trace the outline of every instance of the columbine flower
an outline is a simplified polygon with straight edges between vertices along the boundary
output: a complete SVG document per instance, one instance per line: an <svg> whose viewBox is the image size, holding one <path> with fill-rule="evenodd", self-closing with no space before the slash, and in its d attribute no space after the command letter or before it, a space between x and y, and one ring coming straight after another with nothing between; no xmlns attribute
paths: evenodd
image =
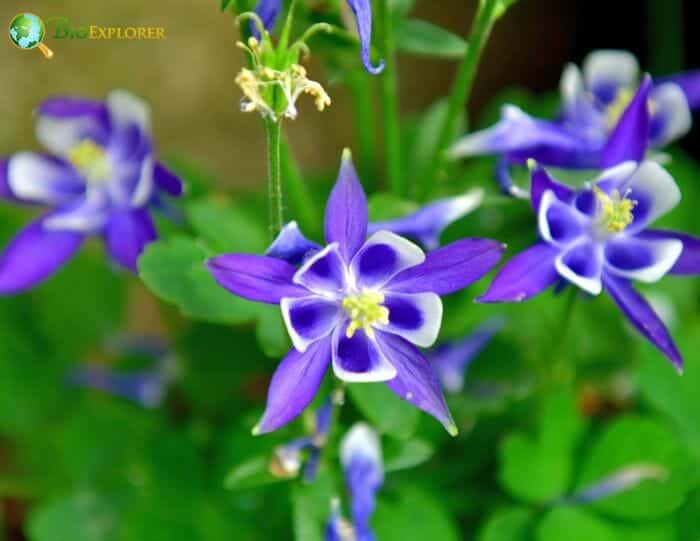
<svg viewBox="0 0 700 541"><path fill-rule="evenodd" d="M293 221L284 226L276 238L264 254L272 257L282 259L294 265L299 265L308 257L321 250L322 248L319 244L306 238L301 231L296 221Z"/></svg>
<svg viewBox="0 0 700 541"><path fill-rule="evenodd" d="M155 159L150 130L149 111L145 104L125 91L114 91L102 102L76 98L54 98L46 101L38 107L37 137L51 155L28 152L21 152L0 163L0 194L12 202L52 205L53 209L28 226L12 240L0 257L0 294L15 293L33 286L50 276L75 253L87 236L97 235L103 238L110 256L117 264L136 272L136 262L145 245L156 238L156 232L148 210L163 204L163 194L178 196L182 193L181 181Z"/></svg>
<svg viewBox="0 0 700 541"><path fill-rule="evenodd" d="M436 370L443 386L448 392L457 393L463 390L466 373L470 364L488 344L494 336L504 326L504 321L498 317L486 322L464 338L455 341L442 343L426 356Z"/></svg>
<svg viewBox="0 0 700 541"><path fill-rule="evenodd" d="M270 432L294 419L312 400L331 361L335 375L346 382L385 382L397 395L436 417L452 433L456 430L446 407L438 381L429 363L414 346L428 347L434 343L441 325L442 304L439 296L458 291L485 275L500 259L504 247L493 240L464 239L426 255L414 244L392 233L380 231L367 238L367 201L347 151L343 159L338 180L331 194L326 208L325 235L328 246L306 260L298 269L285 261L267 256L232 254L216 257L208 261L208 268L220 285L237 295L255 301L280 305L285 323L294 347L278 367L271 381L266 411L254 433Z"/></svg>
<svg viewBox="0 0 700 541"><path fill-rule="evenodd" d="M369 0L347 0L347 4L353 12L356 20L358 34L360 39L361 51L361 58L366 70L372 74L378 74L382 72L384 68L384 61L380 61L376 66L372 64L370 56L372 29L372 12L371 5ZM255 12L260 18L266 30L270 31L274 25L278 17L281 10L281 0L261 0L256 7ZM259 32L254 28L254 35L259 38Z"/></svg>
<svg viewBox="0 0 700 541"><path fill-rule="evenodd" d="M375 541L375 536L370 526L369 522L376 505L376 494L383 484L384 478L382 452L378 434L368 425L364 423L358 423L351 428L341 442L340 457L351 498L351 509L352 523L342 518L339 501L333 500L331 515L326 531L326 541Z"/></svg>
<svg viewBox="0 0 700 541"><path fill-rule="evenodd" d="M295 477L304 466L303 474L304 481L310 483L315 480L319 465L322 451L326 444L331 422L334 404L342 402L342 391L339 396L333 395L326 399L322 405L314 414L314 421L311 435L299 438L276 448L270 464L270 472L279 477ZM306 461L303 460L306 453Z"/></svg>
<svg viewBox="0 0 700 541"><path fill-rule="evenodd" d="M456 143L449 152L455 158L486 154L498 154L504 157L499 173L507 191L511 191L511 184L505 168L509 163L522 164L531 157L544 165L569 168L608 168L630 159L640 161L645 156L638 151L647 147L660 148L686 134L691 126L691 111L700 105L700 71L661 80L653 86L647 75L639 87L639 66L634 56L624 51L602 50L591 53L584 61L583 73L573 64L565 68L561 82L562 105L559 118L554 121L534 119L513 105L504 105L501 121L491 128L468 135ZM638 131L638 142L632 146L620 146L620 139L628 140L626 132ZM648 119L642 119L641 111Z"/></svg>
<svg viewBox="0 0 700 541"><path fill-rule="evenodd" d="M631 285L630 281L657 282L667 273L688 275L700 273L700 239L680 233L647 229L649 224L675 207L682 196L673 178L658 163L647 161L642 163L627 162L603 172L600 177L584 189L576 191L553 180L543 168L536 166L532 170L531 189L532 207L538 218L540 242L511 260L499 271L489 289L479 302L521 302L561 280L575 285L591 295L598 295L605 289L613 298L630 322L681 370L682 358L662 321Z"/></svg>
<svg viewBox="0 0 700 541"><path fill-rule="evenodd" d="M380 222L370 223L369 228L370 233L384 230L408 237L417 241L426 248L431 250L439 247L441 235L447 227L479 207L483 201L484 193L482 189L474 189L460 196L441 199L428 204L420 208L416 211L402 218Z"/></svg>

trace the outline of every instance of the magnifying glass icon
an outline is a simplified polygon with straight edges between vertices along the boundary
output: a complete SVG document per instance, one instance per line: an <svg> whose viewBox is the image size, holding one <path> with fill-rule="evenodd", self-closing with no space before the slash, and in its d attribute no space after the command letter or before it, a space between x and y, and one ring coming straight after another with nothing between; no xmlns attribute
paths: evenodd
<svg viewBox="0 0 700 541"><path fill-rule="evenodd" d="M26 50L37 48L40 50L46 59L52 59L55 53L47 46L43 42L46 30L45 25L42 19L33 13L20 13L13 18L10 24L9 31L10 38L14 45L21 49Z"/></svg>

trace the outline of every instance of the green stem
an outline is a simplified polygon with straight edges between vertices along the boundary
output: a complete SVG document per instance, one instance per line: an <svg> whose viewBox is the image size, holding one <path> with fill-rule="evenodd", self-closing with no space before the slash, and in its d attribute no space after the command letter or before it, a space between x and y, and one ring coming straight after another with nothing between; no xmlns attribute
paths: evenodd
<svg viewBox="0 0 700 541"><path fill-rule="evenodd" d="M355 70L348 73L348 84L350 89L355 115L356 136L359 156L358 165L361 179L366 191L372 191L376 189L374 180L376 157L375 150L376 146L374 108L372 88L370 76L362 70Z"/></svg>
<svg viewBox="0 0 700 541"><path fill-rule="evenodd" d="M265 128L267 137L268 157L268 190L270 234L273 240L281 230L283 223L283 209L280 160L281 150L281 123L267 118L265 121Z"/></svg>
<svg viewBox="0 0 700 541"><path fill-rule="evenodd" d="M290 150L289 145L286 139L282 136L281 145L281 169L284 182L284 187L289 196L291 204L296 213L301 229L305 232L315 233L320 223L320 219L310 191L302 176Z"/></svg>
<svg viewBox="0 0 700 541"><path fill-rule="evenodd" d="M456 135L457 125L460 113L468 103L481 57L496 19L494 13L499 0L480 0L479 7L471 28L467 51L459 67L448 101L448 109L441 128L433 162L433 169L435 176L429 180L434 180L438 175L444 164L444 153L448 146ZM423 189L425 193L425 184Z"/></svg>
<svg viewBox="0 0 700 541"><path fill-rule="evenodd" d="M398 99L398 78L396 62L393 23L389 5L391 0L381 0L377 2L378 8L378 21L381 32L381 50L385 63L384 71L380 76L381 95L385 145L386 177L389 187L394 194L402 196L405 192L404 180L401 171L401 147Z"/></svg>

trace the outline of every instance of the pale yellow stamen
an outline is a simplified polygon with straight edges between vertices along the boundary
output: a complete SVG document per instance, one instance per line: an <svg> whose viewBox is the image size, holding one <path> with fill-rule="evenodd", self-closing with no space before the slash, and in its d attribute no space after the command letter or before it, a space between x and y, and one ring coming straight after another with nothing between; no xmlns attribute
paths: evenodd
<svg viewBox="0 0 700 541"><path fill-rule="evenodd" d="M85 139L70 149L67 156L69 162L85 176L88 183L102 183L108 181L111 177L111 164L104 148L90 139Z"/></svg>
<svg viewBox="0 0 700 541"><path fill-rule="evenodd" d="M374 332L372 325L376 323L380 323L386 325L389 323L389 309L382 305L385 299L384 295L376 291L364 290L356 295L346 297L342 303L344 309L351 321L347 328L346 333L347 338L352 338L358 329L363 329L368 337L374 338Z"/></svg>
<svg viewBox="0 0 700 541"><path fill-rule="evenodd" d="M598 218L602 226L610 233L618 233L623 231L634 221L633 209L639 202L627 198L627 194L621 196L618 190L614 190L611 197L609 196L596 186L592 187L600 208Z"/></svg>

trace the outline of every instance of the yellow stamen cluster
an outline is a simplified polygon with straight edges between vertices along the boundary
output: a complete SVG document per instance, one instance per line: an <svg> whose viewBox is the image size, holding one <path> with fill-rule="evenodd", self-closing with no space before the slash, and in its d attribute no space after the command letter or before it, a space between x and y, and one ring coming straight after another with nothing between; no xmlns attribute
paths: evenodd
<svg viewBox="0 0 700 541"><path fill-rule="evenodd" d="M614 190L611 197L606 194L598 187L594 185L593 190L599 204L599 220L602 226L610 233L618 233L623 231L634 221L633 209L639 202L626 198L627 194L621 196L618 190Z"/></svg>
<svg viewBox="0 0 700 541"><path fill-rule="evenodd" d="M262 64L261 59L262 49L260 43L254 38L250 38L247 45L239 41L238 46L250 53L254 65L253 69L243 68L239 73L235 81L243 92L244 96L241 106L242 111L247 112L257 111L264 116L277 120L277 116L272 101L275 95L271 91L276 87L280 89L285 101L284 108L281 114L286 117L294 119L297 115L296 102L300 95L307 94L313 97L317 109L322 112L325 108L331 105L331 100L325 90L319 83L308 78L305 68L298 64L293 64L286 69L281 71L273 69Z"/></svg>
<svg viewBox="0 0 700 541"><path fill-rule="evenodd" d="M111 177L112 172L110 163L104 148L94 142L90 139L85 139L70 149L67 156L69 162L85 176L88 183L100 183L108 181Z"/></svg>
<svg viewBox="0 0 700 541"><path fill-rule="evenodd" d="M376 291L364 290L356 295L347 297L342 301L342 305L345 311L351 320L346 331L346 336L351 339L358 329L363 329L368 337L374 338L374 331L372 327L373 323L380 323L385 325L389 323L389 309L382 305L385 299L384 295Z"/></svg>

